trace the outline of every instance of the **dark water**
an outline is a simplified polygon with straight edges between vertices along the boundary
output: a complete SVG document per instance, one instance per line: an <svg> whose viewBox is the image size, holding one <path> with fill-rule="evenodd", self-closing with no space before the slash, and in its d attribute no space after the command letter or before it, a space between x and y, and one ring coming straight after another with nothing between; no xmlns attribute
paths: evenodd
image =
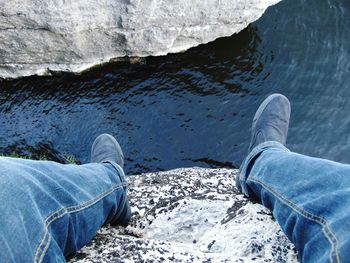
<svg viewBox="0 0 350 263"><path fill-rule="evenodd" d="M33 77L0 82L0 152L38 155L45 153L54 160L61 160L64 153L74 154L82 163L88 160L90 146L97 135L103 132L111 133L118 138L125 152L127 173L135 173L191 166L214 167L232 167L239 164L244 157L249 143L251 121L257 107L267 94L278 92L285 94L290 98L293 110L288 145L293 150L306 154L350 163L350 2L346 0L333 1L307 0L285 0L269 9L262 18L237 35L192 49L187 52L158 58L149 58L138 64L121 63L111 64L77 76L69 74L53 77Z"/></svg>

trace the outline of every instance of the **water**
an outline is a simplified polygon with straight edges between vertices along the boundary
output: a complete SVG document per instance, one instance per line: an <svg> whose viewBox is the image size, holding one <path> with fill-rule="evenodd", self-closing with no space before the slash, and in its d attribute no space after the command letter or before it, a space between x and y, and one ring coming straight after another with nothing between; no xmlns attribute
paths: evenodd
<svg viewBox="0 0 350 263"><path fill-rule="evenodd" d="M146 59L137 64L123 63L110 64L77 76L68 74L52 77L33 77L0 82L0 152L9 153L32 154L35 158L44 153L51 159L61 161L65 153L73 154L83 163L88 161L90 146L97 135L103 132L111 133L119 139L126 156L126 171L130 174L189 166L214 167L234 167L240 164L245 155L249 144L251 120L260 102L270 93L279 92L289 97L292 105L292 114L288 145L292 150L305 154L350 163L350 102L350 2L346 0L331 1L307 0L285 0L268 10L262 18L237 35L192 49L184 53Z"/></svg>

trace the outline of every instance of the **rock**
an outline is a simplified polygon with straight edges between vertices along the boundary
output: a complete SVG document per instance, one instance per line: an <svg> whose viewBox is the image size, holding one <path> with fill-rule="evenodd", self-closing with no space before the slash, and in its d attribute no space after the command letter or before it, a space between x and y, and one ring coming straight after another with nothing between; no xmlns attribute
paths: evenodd
<svg viewBox="0 0 350 263"><path fill-rule="evenodd" d="M189 168L129 177L129 194L133 212L131 225L125 229L107 226L101 229L92 242L78 252L69 262L197 262L297 262L297 255L293 246L282 232L279 226L273 219L269 210L258 204L253 204L237 191L234 185L234 180L237 170L217 169Z"/></svg>
<svg viewBox="0 0 350 263"><path fill-rule="evenodd" d="M182 51L200 44L212 41L219 37L229 36L242 30L250 23L256 20L263 14L267 7L276 3L281 0L194 0L190 1L186 0L171 1L167 0L111 0L93 1L71 0L14 0L8 1L2 0L0 7L0 78L11 78L35 74L48 74L52 71L66 71L79 72L95 65L107 62L113 59L128 56L157 56Z"/></svg>

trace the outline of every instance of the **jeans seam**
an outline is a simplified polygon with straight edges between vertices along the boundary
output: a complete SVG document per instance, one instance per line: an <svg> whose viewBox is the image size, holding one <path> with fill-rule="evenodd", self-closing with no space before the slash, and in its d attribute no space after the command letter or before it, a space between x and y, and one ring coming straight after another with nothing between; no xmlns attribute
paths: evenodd
<svg viewBox="0 0 350 263"><path fill-rule="evenodd" d="M45 229L43 237L41 238L38 246L36 250L34 258L34 262L41 263L48 248L51 241L51 236L48 229L51 223L58 219L62 218L64 215L73 213L78 212L95 204L118 189L122 189L128 185L124 182L114 186L108 190L100 194L94 198L87 201L81 204L68 207L64 207L52 213L46 218L45 223ZM48 238L47 242L44 241Z"/></svg>
<svg viewBox="0 0 350 263"><path fill-rule="evenodd" d="M333 231L331 229L327 221L323 218L313 214L310 212L298 206L276 191L271 187L267 185L263 182L257 179L251 178L248 179L251 181L257 183L264 187L268 190L272 192L280 201L302 216L321 225L322 229L322 231L327 239L331 245L331 251L329 256L330 258L330 262L333 262L333 259L332 254L335 253L336 259L338 263L340 263L340 257L338 251L338 240L335 235Z"/></svg>

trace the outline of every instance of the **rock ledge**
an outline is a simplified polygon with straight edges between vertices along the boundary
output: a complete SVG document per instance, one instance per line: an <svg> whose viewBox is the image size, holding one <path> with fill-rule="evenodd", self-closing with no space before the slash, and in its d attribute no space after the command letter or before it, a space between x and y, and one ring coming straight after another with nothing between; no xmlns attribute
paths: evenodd
<svg viewBox="0 0 350 263"><path fill-rule="evenodd" d="M81 250L70 262L206 262L298 262L294 247L285 236L278 225L273 219L270 211L258 204L253 204L237 191L233 183L237 170L219 169L187 168L129 177L130 189L129 195L131 200L133 213L131 226L125 228L115 228L108 226L102 228L92 242Z"/></svg>
<svg viewBox="0 0 350 263"><path fill-rule="evenodd" d="M157 56L186 50L197 45L210 42L219 37L229 36L242 30L250 23L258 19L268 7L281 0L205 0L180 0L176 1L164 0L105 0L101 1L63 0L12 0L2 2L0 9L0 78L11 78L36 74L48 74L52 71L64 71L79 72L96 65L108 62L112 59L128 56Z"/></svg>

